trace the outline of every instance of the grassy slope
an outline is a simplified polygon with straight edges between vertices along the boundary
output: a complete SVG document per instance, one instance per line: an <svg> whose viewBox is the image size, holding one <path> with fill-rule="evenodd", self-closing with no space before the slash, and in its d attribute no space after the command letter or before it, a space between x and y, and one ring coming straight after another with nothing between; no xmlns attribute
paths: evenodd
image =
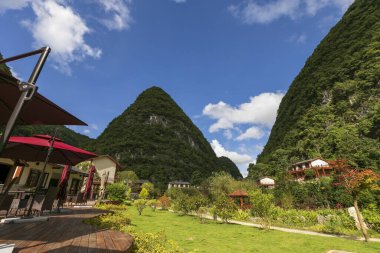
<svg viewBox="0 0 380 253"><path fill-rule="evenodd" d="M207 224L201 224L195 217L185 216L180 216L176 214L164 211L160 211L152 212L149 208L145 209L142 216L138 215L137 211L134 207L130 207L128 211L132 220L132 224L137 231L150 232L158 232L164 230L168 238L174 240L183 248L188 251L203 252L266 252L287 252L298 253L311 252L319 253L326 252L331 249L368 253L380 252L380 243L367 243L337 238L328 238L315 236L294 234L277 231L265 231L255 228L229 224L217 224L209 220Z"/></svg>

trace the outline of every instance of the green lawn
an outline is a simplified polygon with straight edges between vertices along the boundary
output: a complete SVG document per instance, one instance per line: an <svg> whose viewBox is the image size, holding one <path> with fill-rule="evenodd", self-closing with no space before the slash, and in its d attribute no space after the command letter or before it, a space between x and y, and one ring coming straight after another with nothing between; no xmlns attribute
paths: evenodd
<svg viewBox="0 0 380 253"><path fill-rule="evenodd" d="M181 247L187 251L200 252L258 252L285 252L298 253L310 252L322 253L332 249L349 251L353 252L374 253L380 253L380 243L367 243L337 238L330 238L281 232L271 230L267 231L256 228L230 224L219 224L209 221L205 224L201 224L197 218L189 216L181 216L177 214L166 211L159 211L154 212L147 208L143 212L141 216L138 215L137 210L133 207L129 207L128 211L132 220L132 225L137 231L150 232L155 232L164 231L168 238L176 241Z"/></svg>

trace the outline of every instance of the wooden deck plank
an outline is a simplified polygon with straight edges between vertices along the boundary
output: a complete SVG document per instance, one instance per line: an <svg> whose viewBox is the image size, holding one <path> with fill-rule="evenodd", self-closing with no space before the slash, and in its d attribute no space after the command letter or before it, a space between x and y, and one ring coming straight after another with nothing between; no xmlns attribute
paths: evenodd
<svg viewBox="0 0 380 253"><path fill-rule="evenodd" d="M45 222L41 222L18 224L0 224L0 243L15 243L16 245L14 252L19 252L23 253L30 252L44 252L55 253L68 252L73 253L78 252L82 253L124 252L128 250L132 243L132 237L126 234L117 231L100 229L83 223L83 219L93 217L105 212L104 211L93 209L72 209L72 212L68 214L54 214L50 216L49 221Z"/></svg>

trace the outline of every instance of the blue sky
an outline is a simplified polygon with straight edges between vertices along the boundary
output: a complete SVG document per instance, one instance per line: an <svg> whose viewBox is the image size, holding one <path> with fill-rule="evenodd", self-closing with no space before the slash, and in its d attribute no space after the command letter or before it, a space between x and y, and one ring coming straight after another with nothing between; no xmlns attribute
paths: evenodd
<svg viewBox="0 0 380 253"><path fill-rule="evenodd" d="M277 109L283 95L314 49L329 30L341 17L353 0L174 0L0 0L0 28L2 36L0 43L0 52L6 57L32 50L46 45L52 47L52 52L38 82L40 92L87 123L89 127L71 127L76 131L94 137L98 136L111 120L123 112L142 91L154 85L162 88L169 93L201 130L219 156L224 155L231 158L245 175L248 163L253 162L266 143L276 116ZM32 69L35 58L11 64L14 74L20 78L27 79Z"/></svg>

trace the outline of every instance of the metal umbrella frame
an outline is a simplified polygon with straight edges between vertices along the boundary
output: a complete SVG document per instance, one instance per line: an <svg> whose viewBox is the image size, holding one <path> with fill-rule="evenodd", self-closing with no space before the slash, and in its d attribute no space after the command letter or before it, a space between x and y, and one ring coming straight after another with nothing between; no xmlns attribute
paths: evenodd
<svg viewBox="0 0 380 253"><path fill-rule="evenodd" d="M35 55L40 54L40 56L29 78L28 82L24 82L20 84L21 95L13 111L9 120L8 121L3 134L0 138L0 154L5 147L12 132L15 126L16 120L17 120L22 109L26 101L32 99L35 93L37 86L35 85L38 78L44 65L51 50L49 47L42 47L44 48L27 53L5 59L1 60L0 63L1 64Z"/></svg>

